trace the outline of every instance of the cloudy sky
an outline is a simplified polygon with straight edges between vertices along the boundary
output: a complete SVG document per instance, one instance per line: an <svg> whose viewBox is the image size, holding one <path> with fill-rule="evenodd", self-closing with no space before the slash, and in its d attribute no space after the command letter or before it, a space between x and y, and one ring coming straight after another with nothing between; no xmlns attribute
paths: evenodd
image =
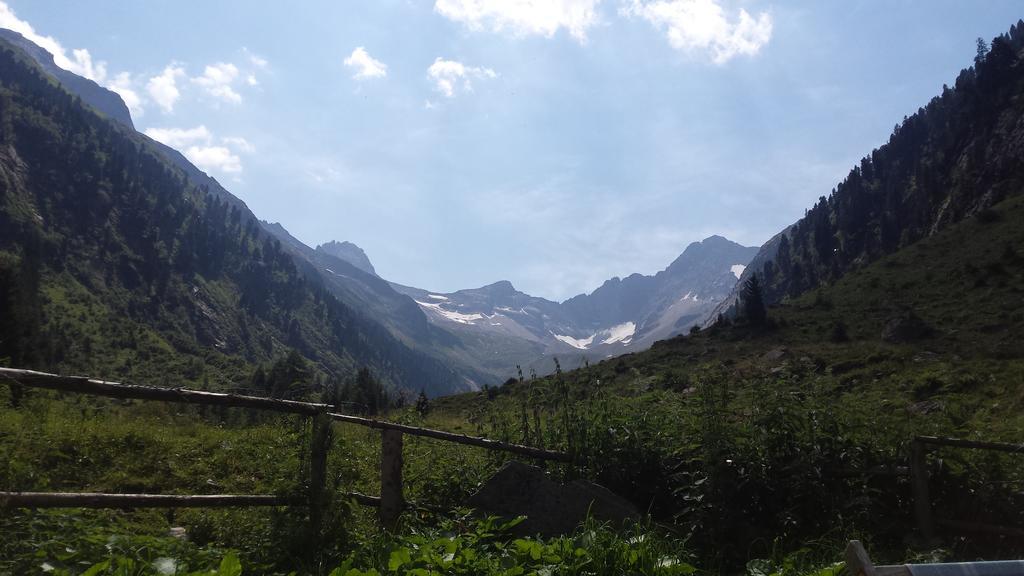
<svg viewBox="0 0 1024 576"><path fill-rule="evenodd" d="M1020 0L953 1L587 0L313 0L284 4L259 0L0 0L0 26L17 29L56 54L58 64L121 92L139 129L181 150L243 200L263 219L280 222L307 244L347 239L365 248L381 276L440 292L508 279L523 291L557 300L591 290L607 278L662 269L690 243L715 233L755 246L800 217L819 195L826 195L860 157L885 141L895 124L924 104L973 59L975 37L992 38L1024 15Z"/></svg>

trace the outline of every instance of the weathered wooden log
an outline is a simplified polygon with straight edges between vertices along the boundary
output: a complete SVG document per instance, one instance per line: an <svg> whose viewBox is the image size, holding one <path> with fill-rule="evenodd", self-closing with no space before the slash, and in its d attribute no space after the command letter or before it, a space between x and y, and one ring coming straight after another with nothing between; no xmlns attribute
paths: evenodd
<svg viewBox="0 0 1024 576"><path fill-rule="evenodd" d="M282 506L306 506L308 502L307 498L296 496L257 495L166 495L142 494L75 493L20 492L0 492L0 509L7 508L184 508L217 507ZM349 499L361 505L369 507L380 507L380 498L353 492L340 495L344 499Z"/></svg>
<svg viewBox="0 0 1024 576"><path fill-rule="evenodd" d="M1024 444L1017 444L993 442L930 436L917 436L914 440L921 443L933 445L990 450L1024 454Z"/></svg>
<svg viewBox="0 0 1024 576"><path fill-rule="evenodd" d="M0 368L0 382L5 380L24 386L127 399L135 399L249 408L288 413L293 413L311 416L334 408L329 405L233 394L181 389L164 388L113 382L78 376L63 376L21 369Z"/></svg>
<svg viewBox="0 0 1024 576"><path fill-rule="evenodd" d="M1024 529L1017 527L997 525L984 523L960 521L945 519L937 519L935 523L958 531L1009 536L1017 538L1024 538Z"/></svg>
<svg viewBox="0 0 1024 576"><path fill-rule="evenodd" d="M566 462L571 462L573 458L570 454L484 438L389 422L348 415L332 413L328 415L336 420L384 430L395 430L410 435L433 438L446 441L485 448L491 450L505 451L539 459Z"/></svg>
<svg viewBox="0 0 1024 576"><path fill-rule="evenodd" d="M185 508L210 507L286 506L305 505L307 500L300 497L269 495L232 495L228 494L208 495L113 494L107 493L56 493L34 492L0 492L0 508Z"/></svg>
<svg viewBox="0 0 1024 576"><path fill-rule="evenodd" d="M381 504L381 497L365 495L360 493L352 492L343 495L343 499L349 499L360 505L370 507L379 507Z"/></svg>

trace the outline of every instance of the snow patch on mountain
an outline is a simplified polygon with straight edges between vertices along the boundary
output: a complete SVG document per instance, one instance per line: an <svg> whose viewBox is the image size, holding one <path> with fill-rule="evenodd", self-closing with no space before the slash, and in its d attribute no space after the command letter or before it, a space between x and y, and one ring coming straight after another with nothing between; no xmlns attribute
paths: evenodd
<svg viewBox="0 0 1024 576"><path fill-rule="evenodd" d="M590 346L593 341L595 334L585 339L578 339L568 336L556 334L552 331L551 333L556 339L573 347L578 349L585 350Z"/></svg>
<svg viewBox="0 0 1024 576"><path fill-rule="evenodd" d="M742 275L746 268L746 265L738 264L733 264L730 269L737 279L740 279Z"/></svg>
<svg viewBox="0 0 1024 576"><path fill-rule="evenodd" d="M447 301L448 297L442 295L432 294L427 294L428 298L435 299L433 300Z"/></svg>
<svg viewBox="0 0 1024 576"><path fill-rule="evenodd" d="M607 338L602 341L603 344L611 344L617 342L622 342L627 345L636 331L636 326L634 322L627 322L611 327L603 332L607 334Z"/></svg>
<svg viewBox="0 0 1024 576"><path fill-rule="evenodd" d="M446 310L438 303L429 303L416 300L415 302L422 307L431 311L451 321L463 324L474 324L474 320L482 320L489 317L479 313L467 314Z"/></svg>
<svg viewBox="0 0 1024 576"><path fill-rule="evenodd" d="M557 334L553 332L550 332L554 338L568 345L581 350L586 350L596 343L603 344L609 344L620 343L627 346L631 341L636 331L636 324L630 321L607 328L599 331L586 338L575 338L570 336Z"/></svg>

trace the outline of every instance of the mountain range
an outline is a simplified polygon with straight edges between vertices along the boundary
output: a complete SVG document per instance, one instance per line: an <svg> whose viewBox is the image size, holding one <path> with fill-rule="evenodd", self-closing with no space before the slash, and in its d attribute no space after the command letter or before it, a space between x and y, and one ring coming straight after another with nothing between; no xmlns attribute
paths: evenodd
<svg viewBox="0 0 1024 576"><path fill-rule="evenodd" d="M508 281L500 281L478 288L444 292L406 286L379 278L364 250L349 242L329 242L312 249L295 238L280 224L263 222L263 228L281 241L283 246L315 268L336 296L347 302L357 302L409 346L442 359L468 378L470 385L496 384L522 371L551 372L557 360L581 363L644 349L655 341L683 333L702 322L729 293L757 248L745 247L717 235L691 244L668 268L651 276L637 274L609 280L589 294L581 294L560 303L520 292Z"/></svg>
<svg viewBox="0 0 1024 576"><path fill-rule="evenodd" d="M341 377L360 364L370 367L395 388L441 394L499 384L521 370L545 373L555 369L554 357L573 363L595 360L638 350L699 325L729 293L757 248L744 247L716 235L691 245L663 271L651 276L637 274L608 280L590 294L581 294L560 303L518 292L508 280L450 294L404 286L380 278L363 250L351 242L330 242L313 248L300 241L279 224L259 220L241 200L189 161L183 154L136 131L127 107L117 94L55 65L53 56L17 33L0 29L0 39L8 45L9 68L50 80L49 98L60 99L61 89L76 98L67 105L83 118L98 112L84 123L110 134L110 141L96 143L100 154L103 147L126 146L166 167L166 174L154 174L149 186L177 188L188 209L212 216L205 225L228 227L210 234L227 237L220 260L232 261L233 270L202 265L174 270L180 275L163 283L193 287L185 305L196 322L182 334L170 329L160 314L128 314L135 323L165 340L180 341L170 347L200 349L211 342L240 366L269 361L286 348L296 349L329 378ZM288 309L266 308L277 331L256 352L244 325L260 316L244 306L258 281L245 272L265 267L268 251L288 256L285 268L295 290ZM29 178L9 180L5 195L19 198L30 214L44 204L68 219L71 203L34 186L33 169L41 170L46 163L26 164L16 139L4 159L8 175L29 172ZM334 325L331 336L306 334L314 323L301 300L322 301L321 290L359 327ZM143 235L133 260L145 260L155 240L165 250L177 251L186 243L179 213L171 224L161 221L165 200L150 200L148 218L177 227L161 239ZM45 273L42 277L58 284L71 283L103 301L120 289L139 299L148 282L118 277L113 285L95 286L79 277L57 278ZM47 235L50 218L44 218L38 229L11 234L0 248L20 258L30 235ZM212 281L225 275L235 277L220 303L206 298L201 280ZM95 223L118 236L134 224L110 216ZM90 246L91 257L110 260L110 245ZM67 152L53 146L37 153L56 157ZM6 79L13 93L28 87L14 84L17 73ZM66 229L61 234L63 243L75 243L75 235ZM104 193L123 196L126 191L115 186ZM251 247L274 240L257 252ZM224 378L242 379L230 371Z"/></svg>
<svg viewBox="0 0 1024 576"><path fill-rule="evenodd" d="M507 280L476 289L440 293L392 284L397 291L411 296L434 323L466 336L487 334L525 340L546 358L556 357L598 359L646 348L655 341L683 333L701 322L730 291L757 249L742 246L719 236L693 243L667 268L651 276L633 274L625 278L612 278L589 294L582 294L559 303L518 292Z"/></svg>

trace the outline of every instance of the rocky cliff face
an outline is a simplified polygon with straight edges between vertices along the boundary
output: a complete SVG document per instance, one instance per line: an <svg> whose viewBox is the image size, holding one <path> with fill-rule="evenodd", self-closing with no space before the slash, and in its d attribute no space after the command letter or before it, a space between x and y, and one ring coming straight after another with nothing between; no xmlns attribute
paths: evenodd
<svg viewBox="0 0 1024 576"><path fill-rule="evenodd" d="M350 242L344 241L340 242L332 241L321 245L316 248L317 250L345 261L370 274L376 275L376 272L371 262L364 251L358 246Z"/></svg>

